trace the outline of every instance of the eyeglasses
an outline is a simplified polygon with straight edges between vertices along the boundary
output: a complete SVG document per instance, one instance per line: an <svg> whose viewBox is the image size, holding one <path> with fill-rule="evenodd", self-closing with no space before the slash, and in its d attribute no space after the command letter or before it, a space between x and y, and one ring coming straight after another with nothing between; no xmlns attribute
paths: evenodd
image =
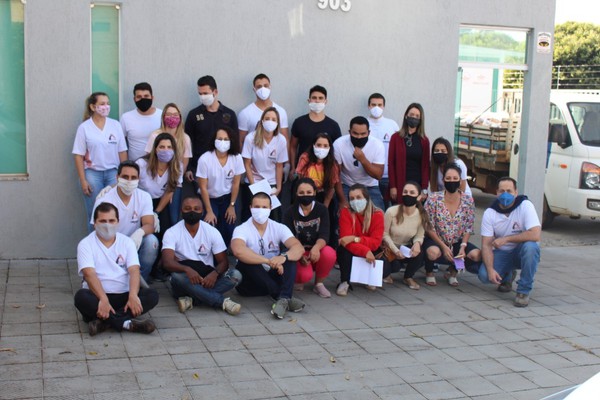
<svg viewBox="0 0 600 400"><path fill-rule="evenodd" d="M261 238L259 241L259 242L260 250L259 248L260 255L265 255L264 240Z"/></svg>

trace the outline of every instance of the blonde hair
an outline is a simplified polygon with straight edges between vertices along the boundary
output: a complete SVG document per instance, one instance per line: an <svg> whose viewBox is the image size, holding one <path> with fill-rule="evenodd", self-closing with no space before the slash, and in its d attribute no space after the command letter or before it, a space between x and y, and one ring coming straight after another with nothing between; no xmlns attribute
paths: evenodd
<svg viewBox="0 0 600 400"><path fill-rule="evenodd" d="M262 149L264 144L264 139L265 131L262 125L262 122L268 112L275 112L277 120L277 125L272 135L275 136L279 133L280 125L280 117L279 113L275 107L269 107L264 110L259 121L258 121L255 132L254 140L254 144L257 148Z"/></svg>
<svg viewBox="0 0 600 400"><path fill-rule="evenodd" d="M180 118L180 122L175 131L174 136L176 144L177 152L177 156L178 160L182 161L184 157L185 150L186 144L185 138L186 134L184 131L184 127L181 112L178 106L174 103L169 103L164 106L163 111L161 117L161 132L166 132L167 128L164 122L165 117L167 109L172 107L176 109L178 113Z"/></svg>
<svg viewBox="0 0 600 400"><path fill-rule="evenodd" d="M350 187L349 192L356 190L360 190L364 198L368 201L364 211L363 228L362 233L366 234L369 232L372 216L375 212L382 211L377 207L375 206L371 199L367 189L364 185L360 184L355 184ZM354 231L356 219L356 212L350 208L351 212L353 226L352 227L352 231Z"/></svg>

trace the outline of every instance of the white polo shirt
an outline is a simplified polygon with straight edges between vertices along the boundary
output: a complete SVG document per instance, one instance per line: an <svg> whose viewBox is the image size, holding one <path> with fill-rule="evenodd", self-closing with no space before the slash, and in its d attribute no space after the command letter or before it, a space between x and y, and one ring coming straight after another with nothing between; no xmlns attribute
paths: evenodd
<svg viewBox="0 0 600 400"><path fill-rule="evenodd" d="M248 132L252 132L256 130L257 124L261 119L262 115L264 111L262 110L253 102L243 109L238 115L238 126L240 130ZM284 108L273 102L272 106L276 108L279 114L280 126L281 130L282 129L288 128L288 119L287 114Z"/></svg>
<svg viewBox="0 0 600 400"><path fill-rule="evenodd" d="M384 167L383 178L388 178L388 165L389 143L392 135L400 129L397 123L393 120L388 118L382 117L378 119L368 117L370 133L370 137L374 137L380 140L384 144L385 152L385 162Z"/></svg>
<svg viewBox="0 0 600 400"><path fill-rule="evenodd" d="M185 226L183 219L166 231L163 237L163 243L162 250L169 249L175 251L175 256L178 261L188 260L199 261L214 268L214 262L213 255L221 253L228 250L221 235L217 229L204 221L200 221L198 231L193 238Z"/></svg>
<svg viewBox="0 0 600 400"><path fill-rule="evenodd" d="M270 185L276 185L276 163L284 163L288 161L287 142L283 134L276 134L268 145L264 140L262 149L255 146L254 143L255 131L245 137L242 153L242 157L246 159L251 159L251 170L256 182L266 179Z"/></svg>
<svg viewBox="0 0 600 400"><path fill-rule="evenodd" d="M149 137L152 132L160 128L162 111L161 109L156 108L154 113L150 115L141 115L137 109L137 108L123 114L120 119L121 125L129 147L128 156L129 160L136 160L146 154L145 147Z"/></svg>
<svg viewBox="0 0 600 400"><path fill-rule="evenodd" d="M136 230L141 227L141 219L145 216L153 216L153 207L151 195L140 189L136 189L132 195L128 205L125 205L119 196L117 191L117 187L114 187L102 197L95 202L94 209L102 202L110 203L116 206L119 212L119 227L117 231L129 237ZM93 212L89 223L94 224L93 216Z"/></svg>
<svg viewBox="0 0 600 400"><path fill-rule="evenodd" d="M121 126L118 121L110 118L106 118L104 129L100 130L94 123L91 117L80 124L77 131L73 147L72 154L79 155L84 157L84 168L99 171L104 171L118 167L120 163L119 152L127 151L127 146Z"/></svg>
<svg viewBox="0 0 600 400"><path fill-rule="evenodd" d="M152 199L157 199L162 197L166 190L169 178L169 173L168 168L161 176L157 174L154 178L148 170L148 163L143 157L135 161L140 167L139 182L139 188L148 193L149 193ZM183 166L180 162L180 170L181 172L178 181L178 186L181 186L183 179Z"/></svg>
<svg viewBox="0 0 600 400"><path fill-rule="evenodd" d="M532 203L528 200L524 200L519 206L508 215L500 213L491 208L486 209L482 218L481 231L481 237L487 237L500 238L521 233L537 226L541 226L535 209ZM500 247L500 250L508 251L514 249L518 243L508 243Z"/></svg>
<svg viewBox="0 0 600 400"><path fill-rule="evenodd" d="M333 145L334 149L334 155L336 160L340 166L340 175L342 183L348 186L358 183L362 184L368 187L378 186L378 180L368 175L361 163L353 157L354 147L351 142L351 136L346 134L336 140ZM385 149L383 143L378 139L370 136L366 144L362 149L366 157L372 164L385 165Z"/></svg>
<svg viewBox="0 0 600 400"><path fill-rule="evenodd" d="M117 233L115 242L108 248L101 242L94 231L80 241L77 248L78 274L83 278L83 268L94 268L105 292L117 294L129 292L129 275L128 268L134 266L140 265L136 248L133 240L123 234ZM90 289L88 283L83 280L82 287L86 289Z"/></svg>
<svg viewBox="0 0 600 400"><path fill-rule="evenodd" d="M247 247L257 254L270 259L280 254L280 246L286 241L294 236L290 230L286 225L277 222L270 219L268 221L267 227L262 237L260 235L251 217L247 221L236 227L232 235L232 239L239 239L243 240Z"/></svg>
<svg viewBox="0 0 600 400"><path fill-rule="evenodd" d="M210 198L217 198L231 193L234 176L245 174L245 169L241 155L229 155L224 167L219 161L215 150L210 152L205 152L199 159L196 172L196 177L207 179L207 185L208 193Z"/></svg>

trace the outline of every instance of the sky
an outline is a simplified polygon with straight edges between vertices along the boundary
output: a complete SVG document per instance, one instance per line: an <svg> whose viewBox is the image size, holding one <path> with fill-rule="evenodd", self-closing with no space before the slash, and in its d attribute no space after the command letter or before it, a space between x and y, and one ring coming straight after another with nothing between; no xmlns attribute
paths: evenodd
<svg viewBox="0 0 600 400"><path fill-rule="evenodd" d="M568 21L589 22L600 25L600 1L596 0L556 0L556 12L555 23L558 24Z"/></svg>

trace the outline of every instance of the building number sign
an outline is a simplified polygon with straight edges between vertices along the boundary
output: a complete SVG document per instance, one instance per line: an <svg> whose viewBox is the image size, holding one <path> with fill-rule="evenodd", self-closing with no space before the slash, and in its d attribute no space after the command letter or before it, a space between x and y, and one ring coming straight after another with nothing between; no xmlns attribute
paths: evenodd
<svg viewBox="0 0 600 400"><path fill-rule="evenodd" d="M351 7L351 0L317 0L317 4L320 9L324 10L328 8L335 11L340 10L346 12L350 11Z"/></svg>

